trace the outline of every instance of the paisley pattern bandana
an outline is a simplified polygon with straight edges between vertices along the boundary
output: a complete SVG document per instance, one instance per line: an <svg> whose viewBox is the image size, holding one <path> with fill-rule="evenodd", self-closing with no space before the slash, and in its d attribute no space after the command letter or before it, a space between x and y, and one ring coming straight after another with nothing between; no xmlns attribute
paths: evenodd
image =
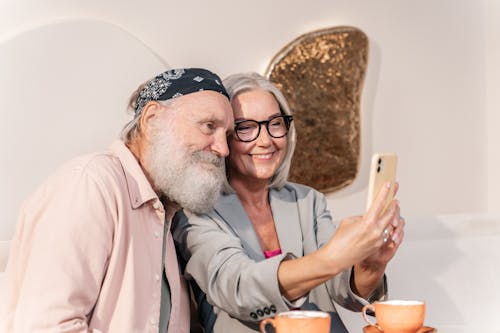
<svg viewBox="0 0 500 333"><path fill-rule="evenodd" d="M172 69L158 75L146 83L138 95L135 107L135 115L138 115L149 101L162 101L167 100L192 93L206 90L210 90L218 92L224 95L229 99L229 96L221 82L219 76L209 70L198 68L188 68L184 69Z"/></svg>

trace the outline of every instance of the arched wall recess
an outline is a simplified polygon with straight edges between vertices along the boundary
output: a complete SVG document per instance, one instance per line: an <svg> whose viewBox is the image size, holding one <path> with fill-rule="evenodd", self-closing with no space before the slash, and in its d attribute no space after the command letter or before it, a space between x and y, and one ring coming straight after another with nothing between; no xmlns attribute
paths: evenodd
<svg viewBox="0 0 500 333"><path fill-rule="evenodd" d="M368 37L358 28L342 26L323 29L302 35L281 49L271 61L265 75L279 87L287 99L294 114L294 123L296 127L298 140L290 174L290 181L306 184L324 192L333 192L351 184L358 172L360 157L360 103L368 56Z"/></svg>
<svg viewBox="0 0 500 333"><path fill-rule="evenodd" d="M4 143L0 149L0 240L11 239L21 203L55 168L68 159L87 152L106 149L113 139L117 138L122 127L132 117L125 112L129 96L138 85L168 67L167 63L141 41L125 30L111 23L89 19L73 19L64 21L52 22L11 35L0 42L0 94L1 106L0 140Z"/></svg>

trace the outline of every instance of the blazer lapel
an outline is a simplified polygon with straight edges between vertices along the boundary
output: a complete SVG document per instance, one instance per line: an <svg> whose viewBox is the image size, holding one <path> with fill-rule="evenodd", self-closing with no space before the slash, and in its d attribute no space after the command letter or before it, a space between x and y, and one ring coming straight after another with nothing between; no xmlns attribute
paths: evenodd
<svg viewBox="0 0 500 333"><path fill-rule="evenodd" d="M228 195L224 195L220 198L215 206L215 210L218 214L239 238L244 248L248 253L249 257L257 261L265 260L265 258L256 233L248 217L248 216L236 194L230 194Z"/></svg>
<svg viewBox="0 0 500 333"><path fill-rule="evenodd" d="M282 253L292 253L297 257L303 257L303 237L301 229L300 219L298 210L297 199L294 192L288 191L285 187L279 191L277 190L270 190L270 194L269 194L271 207L276 228L281 247Z"/></svg>
<svg viewBox="0 0 500 333"><path fill-rule="evenodd" d="M275 190L270 190L269 198L275 224L282 252L283 253L292 253L297 257L303 257L303 240L298 209L297 200L293 192L288 191L285 188L279 191ZM243 246L248 253L249 257L255 260L260 261L265 259L258 237L248 216L236 194L231 194L222 196L215 206L215 210L219 215L239 238Z"/></svg>

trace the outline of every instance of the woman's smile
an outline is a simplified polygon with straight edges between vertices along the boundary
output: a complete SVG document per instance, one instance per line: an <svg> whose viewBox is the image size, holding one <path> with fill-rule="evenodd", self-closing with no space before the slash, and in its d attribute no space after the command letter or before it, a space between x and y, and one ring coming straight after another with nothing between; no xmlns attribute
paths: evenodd
<svg viewBox="0 0 500 333"><path fill-rule="evenodd" d="M256 154L248 154L252 157L257 160L271 160L274 155L274 152L269 152L271 153L267 153L263 154L264 153Z"/></svg>

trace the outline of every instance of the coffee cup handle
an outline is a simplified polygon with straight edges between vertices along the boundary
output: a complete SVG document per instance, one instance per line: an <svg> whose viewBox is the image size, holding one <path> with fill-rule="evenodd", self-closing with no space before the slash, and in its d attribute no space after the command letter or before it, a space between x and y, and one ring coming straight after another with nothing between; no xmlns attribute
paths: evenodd
<svg viewBox="0 0 500 333"><path fill-rule="evenodd" d="M362 314L365 321L366 322L371 326L373 326L377 329L382 332L383 330L375 323L371 322L371 321L367 316L366 311L368 310L372 310L374 313L374 309L373 305L369 304L368 304L364 306L362 310Z"/></svg>
<svg viewBox="0 0 500 333"><path fill-rule="evenodd" d="M266 318L260 322L260 330L262 333L266 333L266 326L267 324L271 324L274 328L275 327L274 323L274 319L270 318Z"/></svg>

